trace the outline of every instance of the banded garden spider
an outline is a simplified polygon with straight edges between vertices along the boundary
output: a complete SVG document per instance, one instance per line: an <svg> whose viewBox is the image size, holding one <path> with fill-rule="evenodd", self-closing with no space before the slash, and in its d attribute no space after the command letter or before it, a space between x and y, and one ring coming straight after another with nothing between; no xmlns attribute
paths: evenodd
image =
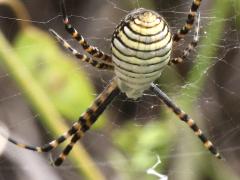
<svg viewBox="0 0 240 180"><path fill-rule="evenodd" d="M76 40L77 40L84 50L92 57L82 54L73 48L60 36L53 30L49 30L59 42L75 56L79 59L88 63L97 68L107 70L114 71L116 76L96 99L93 103L80 117L78 121L74 123L70 129L56 139L40 147L21 144L9 137L8 141L20 147L34 151L41 152L48 152L54 149L60 144L72 136L71 141L54 162L54 165L60 166L70 152L74 145L94 123L115 97L121 92L126 94L128 98L135 99L142 96L143 91L150 88L165 105L173 111L178 118L189 125L189 126L199 138L207 149L220 160L221 156L195 123L190 117L171 101L172 100L153 83L160 75L164 67L168 64L178 64L184 61L193 49L197 46L198 38L194 38L180 57L170 59L173 45L180 41L192 29L198 9L202 0L194 0L193 2L185 24L178 32L172 35L169 26L163 17L156 12L142 8L131 11L121 22L116 28L113 34L111 46L112 50L112 56L105 53L96 47L90 45L77 30L73 27L68 18L66 11L64 0L61 0L61 8L63 16L63 21L66 31Z"/></svg>

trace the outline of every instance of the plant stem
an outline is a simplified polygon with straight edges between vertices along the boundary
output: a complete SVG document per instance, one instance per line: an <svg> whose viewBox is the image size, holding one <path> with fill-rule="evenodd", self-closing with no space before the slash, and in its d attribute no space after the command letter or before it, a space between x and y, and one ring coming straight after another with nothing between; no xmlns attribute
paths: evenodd
<svg viewBox="0 0 240 180"><path fill-rule="evenodd" d="M18 20L18 21L20 25L22 30L24 30L28 25L29 27L30 15L29 15L27 10L21 1L17 0L0 0L0 4L6 5L10 7L16 15L17 18L19 18L14 20Z"/></svg>
<svg viewBox="0 0 240 180"><path fill-rule="evenodd" d="M9 44L1 32L0 33L0 55L1 61L4 65L5 68L9 71L13 78L22 90L24 94L31 104L36 111L41 115L44 125L52 132L57 136L68 130L68 126L66 126L61 117L56 110L54 106L48 98L44 91L40 87L32 77L28 70L21 62L17 57ZM99 180L104 180L104 177L95 165L88 154L84 149L80 143L78 143L72 152L69 156L71 160L75 163L77 169L84 173L87 179L94 180L98 179Z"/></svg>

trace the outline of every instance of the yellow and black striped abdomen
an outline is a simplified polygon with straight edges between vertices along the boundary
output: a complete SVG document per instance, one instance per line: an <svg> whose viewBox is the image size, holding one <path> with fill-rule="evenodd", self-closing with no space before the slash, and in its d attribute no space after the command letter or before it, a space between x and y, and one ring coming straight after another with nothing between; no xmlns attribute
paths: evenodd
<svg viewBox="0 0 240 180"><path fill-rule="evenodd" d="M172 35L168 26L165 20L157 13L153 11L147 10L142 8L133 11L127 15L125 19L118 26L115 31L113 35L112 42L112 56L113 60L119 88L123 92L125 92L128 97L135 99L142 96L143 91L149 88L151 82L155 80L160 76L163 69L168 62L169 62L172 48Z"/></svg>

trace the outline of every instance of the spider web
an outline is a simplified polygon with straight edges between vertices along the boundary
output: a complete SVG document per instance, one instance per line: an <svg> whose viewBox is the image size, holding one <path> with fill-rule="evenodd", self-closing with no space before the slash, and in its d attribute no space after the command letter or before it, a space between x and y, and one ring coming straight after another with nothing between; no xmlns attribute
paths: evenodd
<svg viewBox="0 0 240 180"><path fill-rule="evenodd" d="M161 88L175 101L181 105L186 101L193 101L189 113L223 154L227 163L217 162L212 158L210 168L223 168L227 171L220 172L213 176L203 168L201 163L210 161L206 150L202 148L202 144L193 136L187 126L181 124L177 119L151 92L147 91L142 98L136 101L129 100L123 94L116 98L109 108L108 115L108 121L103 129L89 131L82 142L91 155L94 161L107 179L158 179L164 176L158 174L167 175L169 179L200 179L208 178L217 179L222 173L227 177L237 177L233 172L239 172L239 145L240 127L238 122L240 93L239 77L240 67L239 61L240 53L239 9L237 9L238 0L231 0L232 6L226 18L219 19L212 15L216 10L213 1L203 3L200 10L201 14L200 37L201 42L210 38L208 27L219 21L224 22L224 28L216 43L205 44L201 43L183 65L167 67L158 81ZM172 32L176 32L184 24L191 2L182 0L174 1L124 0L91 0L84 2L73 0L67 2L67 8L72 22L75 26L91 44L101 48L105 52L110 53L110 45L112 32L121 19L131 10L143 6L157 11L169 22ZM31 144L40 145L52 138L49 130L40 124L41 115L33 111L20 90L12 79L11 74L2 66L0 72L0 120L8 129L8 133L22 142L32 142ZM20 149L7 144L0 160L0 179L43 179L44 177L52 179L84 179L84 175L79 175L76 166L68 161L59 169L51 167L46 159L50 157ZM13 40L16 34L17 24L23 22L28 22L46 32L50 27L61 35L76 48L81 51L80 47L64 30L57 2L45 1L27 0L23 1L33 19L18 19L10 11L3 7L0 16L1 29L9 40ZM78 71L84 69L87 76L91 79L98 95L112 78L112 73L97 70L84 63L79 63ZM189 73L194 66L196 59L202 59L211 62L209 66L201 71L199 78L188 81ZM193 38L194 32L191 32L174 50L174 56L178 55ZM213 56L204 57L197 52L207 47L217 49ZM187 93L189 89L198 90L200 95L194 96ZM200 88L194 85L202 79L206 80ZM162 163L155 168L156 157L160 157ZM155 170L151 175L147 173L148 169ZM194 164L194 168L188 169L190 164ZM206 172L202 177L196 175ZM28 51L24 46L21 51ZM200 67L199 63L195 68Z"/></svg>

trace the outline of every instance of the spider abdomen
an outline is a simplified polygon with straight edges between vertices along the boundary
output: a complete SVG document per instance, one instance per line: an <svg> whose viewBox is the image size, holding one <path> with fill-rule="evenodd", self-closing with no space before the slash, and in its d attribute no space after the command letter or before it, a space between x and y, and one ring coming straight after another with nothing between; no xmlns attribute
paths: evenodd
<svg viewBox="0 0 240 180"><path fill-rule="evenodd" d="M128 97L135 99L142 96L143 91L149 88L151 82L155 80L160 76L163 69L168 62L169 62L172 48L172 36L169 28L165 20L157 13L153 11L148 10L141 8L129 13L116 29L113 35L112 42L112 56L119 87L122 92L125 92Z"/></svg>

